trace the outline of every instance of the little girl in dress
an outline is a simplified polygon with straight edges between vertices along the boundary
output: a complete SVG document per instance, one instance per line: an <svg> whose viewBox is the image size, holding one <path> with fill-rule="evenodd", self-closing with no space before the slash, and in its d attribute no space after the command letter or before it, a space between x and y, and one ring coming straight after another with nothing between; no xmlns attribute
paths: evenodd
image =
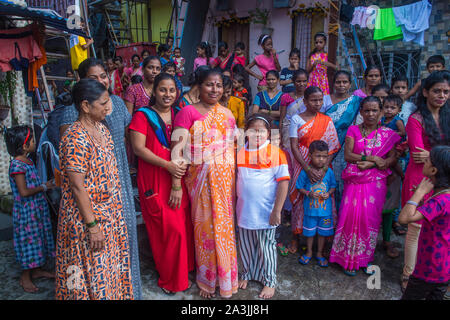
<svg viewBox="0 0 450 320"><path fill-rule="evenodd" d="M328 62L328 54L324 51L327 39L326 35L323 33L318 33L314 36L315 46L314 50L310 53L307 64L307 70L309 73L309 79L307 87L314 86L319 87L322 91L324 95L330 95L327 73L327 67L330 67L336 70L339 68L332 63Z"/></svg>

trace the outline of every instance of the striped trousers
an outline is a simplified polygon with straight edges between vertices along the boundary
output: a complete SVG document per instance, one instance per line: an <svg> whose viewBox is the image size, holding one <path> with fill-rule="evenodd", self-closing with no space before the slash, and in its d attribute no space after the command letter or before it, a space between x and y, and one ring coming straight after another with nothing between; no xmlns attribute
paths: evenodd
<svg viewBox="0 0 450 320"><path fill-rule="evenodd" d="M241 280L256 280L268 287L275 287L277 283L276 278L277 257L276 246L276 241L275 237L276 229L268 229L252 230L241 228L239 226L239 251L243 269L241 276Z"/></svg>

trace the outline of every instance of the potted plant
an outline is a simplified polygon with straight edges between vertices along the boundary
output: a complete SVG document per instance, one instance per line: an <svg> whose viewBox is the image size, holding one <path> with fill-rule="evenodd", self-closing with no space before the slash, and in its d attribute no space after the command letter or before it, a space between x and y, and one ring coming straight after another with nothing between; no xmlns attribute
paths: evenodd
<svg viewBox="0 0 450 320"><path fill-rule="evenodd" d="M266 9L255 8L257 9L250 11L249 10L249 14L252 19L252 22L256 24L262 24L263 28L262 33L271 35L273 31L273 28L268 27L269 21L269 17L270 11Z"/></svg>
<svg viewBox="0 0 450 320"><path fill-rule="evenodd" d="M17 77L15 72L9 71L5 73L0 73L0 121L3 121L8 115L10 109L13 116L13 99L15 91L16 81ZM14 122L14 116L13 118L13 123Z"/></svg>

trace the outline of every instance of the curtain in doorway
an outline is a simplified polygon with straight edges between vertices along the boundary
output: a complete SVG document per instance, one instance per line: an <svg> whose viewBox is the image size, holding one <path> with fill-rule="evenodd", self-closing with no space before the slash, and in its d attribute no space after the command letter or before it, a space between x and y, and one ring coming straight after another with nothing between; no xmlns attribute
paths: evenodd
<svg viewBox="0 0 450 320"><path fill-rule="evenodd" d="M295 39L294 43L295 47L299 49L301 54L300 57L300 67L306 69L306 67L308 56L311 50L311 34L312 24L311 17L307 17L300 15L295 18Z"/></svg>

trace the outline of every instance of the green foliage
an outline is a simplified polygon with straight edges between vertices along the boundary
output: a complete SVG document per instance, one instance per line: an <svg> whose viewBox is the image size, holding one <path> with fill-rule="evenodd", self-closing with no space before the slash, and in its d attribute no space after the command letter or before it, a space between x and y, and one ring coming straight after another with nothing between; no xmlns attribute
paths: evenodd
<svg viewBox="0 0 450 320"><path fill-rule="evenodd" d="M269 19L270 10L264 9L256 8L255 10L249 11L250 16L252 19L253 23L260 24L267 26Z"/></svg>
<svg viewBox="0 0 450 320"><path fill-rule="evenodd" d="M3 77L0 78L0 104L2 103L10 108L12 117L12 123L17 125L17 120L14 115L13 103L14 93L15 95L16 86L17 74L13 71L7 71L9 72L3 73Z"/></svg>
<svg viewBox="0 0 450 320"><path fill-rule="evenodd" d="M17 78L16 73L12 71L8 71L7 73L6 71L4 78L0 80L0 99L4 104L8 104L8 102L11 109L13 104L13 99L15 91L16 82Z"/></svg>

